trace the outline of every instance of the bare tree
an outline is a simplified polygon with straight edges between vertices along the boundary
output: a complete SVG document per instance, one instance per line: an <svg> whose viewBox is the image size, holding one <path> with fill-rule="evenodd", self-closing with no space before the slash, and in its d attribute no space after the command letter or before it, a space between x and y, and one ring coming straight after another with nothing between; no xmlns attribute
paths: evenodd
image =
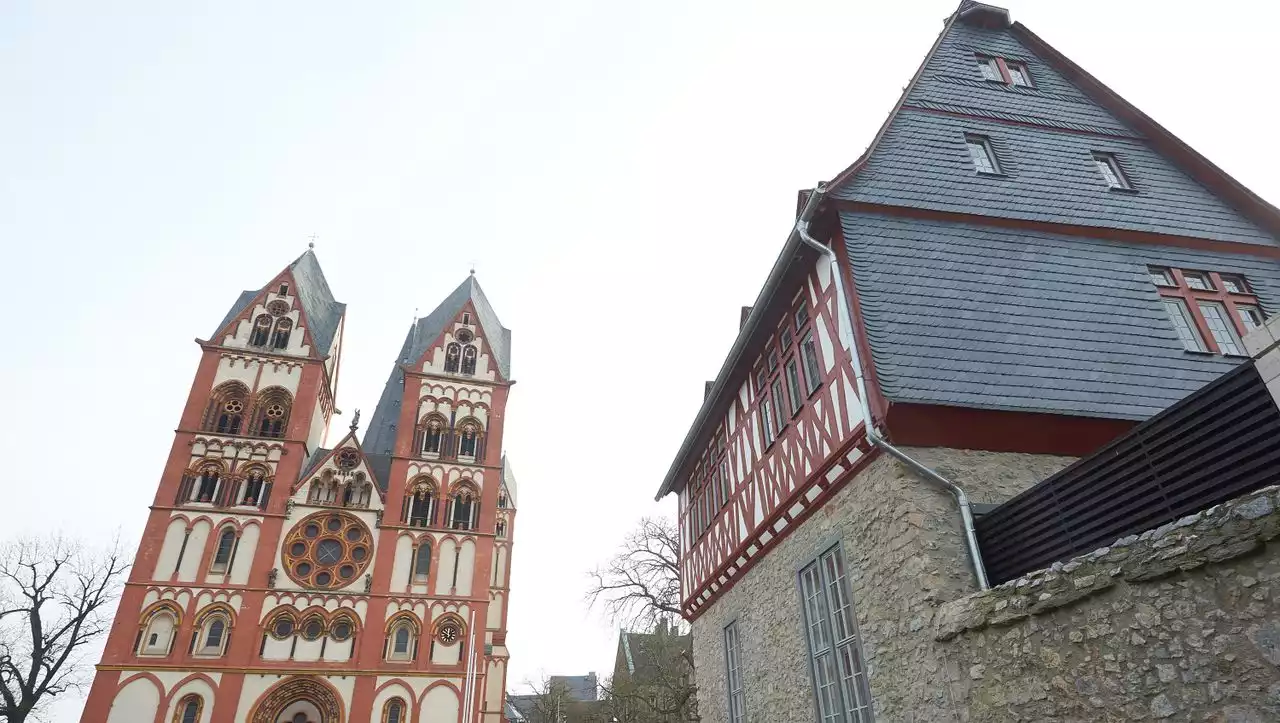
<svg viewBox="0 0 1280 723"><path fill-rule="evenodd" d="M0 720L16 723L27 721L54 697L83 683L85 646L105 631L110 621L108 606L116 597L128 566L117 543L101 555L86 554L79 544L58 538L17 540L0 549Z"/></svg>
<svg viewBox="0 0 1280 723"><path fill-rule="evenodd" d="M625 723L669 723L697 720L696 688L693 681L693 664L689 636L676 634L664 627L652 633L633 636L630 665L634 672L620 669L601 685L603 704L609 720Z"/></svg>
<svg viewBox="0 0 1280 723"><path fill-rule="evenodd" d="M654 628L663 620L675 622L681 620L678 555L679 549L678 532L674 522L665 518L643 518L636 530L630 533L617 553L607 564L590 572L591 585L586 596L590 605L600 604L611 621L624 627Z"/></svg>

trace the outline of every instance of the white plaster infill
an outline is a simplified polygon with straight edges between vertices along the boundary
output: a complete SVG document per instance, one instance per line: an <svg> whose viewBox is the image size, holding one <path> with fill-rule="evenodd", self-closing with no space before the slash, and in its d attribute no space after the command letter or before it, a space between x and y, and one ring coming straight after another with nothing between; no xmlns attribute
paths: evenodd
<svg viewBox="0 0 1280 723"><path fill-rule="evenodd" d="M1045 613L1102 592L1122 581L1133 583L1154 580L1179 571L1189 571L1209 564L1223 562L1255 551L1280 535L1280 487L1270 486L1142 533L1121 538L1111 545L1011 580L991 589L949 602L940 607L935 623L935 640L947 641L965 632L1010 623L1035 615Z"/></svg>

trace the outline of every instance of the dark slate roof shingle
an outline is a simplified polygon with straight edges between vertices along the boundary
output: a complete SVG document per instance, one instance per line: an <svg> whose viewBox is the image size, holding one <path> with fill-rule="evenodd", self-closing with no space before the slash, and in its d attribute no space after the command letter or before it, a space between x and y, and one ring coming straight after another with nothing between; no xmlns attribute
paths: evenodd
<svg viewBox="0 0 1280 723"><path fill-rule="evenodd" d="M1146 271L1149 264L1245 274L1267 311L1280 301L1280 260L1151 245L1134 245L1065 235L844 211L840 216L867 333L882 391L893 401L1142 420L1158 412L1232 368L1240 359L1184 352Z"/></svg>
<svg viewBox="0 0 1280 723"><path fill-rule="evenodd" d="M470 276L430 313L411 325L365 433L362 445L368 454L391 454L393 450L404 380L402 365L413 363L422 356L469 300L475 310L486 342L492 352L492 356L503 379L509 380L511 369L510 360L511 332L502 325L475 277Z"/></svg>
<svg viewBox="0 0 1280 723"><path fill-rule="evenodd" d="M309 249L292 262L288 268L292 275L296 286L295 293L299 300L307 321L310 325L310 333L318 354L322 357L328 355L345 311L345 304L335 300L313 251ZM215 338L264 291L264 288L242 292L214 333Z"/></svg>

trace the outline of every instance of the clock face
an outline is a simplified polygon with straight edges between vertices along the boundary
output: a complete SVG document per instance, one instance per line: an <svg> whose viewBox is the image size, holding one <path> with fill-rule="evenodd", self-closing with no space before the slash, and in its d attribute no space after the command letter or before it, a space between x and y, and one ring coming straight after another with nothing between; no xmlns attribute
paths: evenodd
<svg viewBox="0 0 1280 723"><path fill-rule="evenodd" d="M454 641L458 638L459 632L457 628L452 625L446 625L441 627L439 634L439 638L442 642L449 643Z"/></svg>
<svg viewBox="0 0 1280 723"><path fill-rule="evenodd" d="M306 588L340 588L351 584L368 566L372 558L373 538L367 526L355 516L345 512L323 511L304 517L287 535L281 552L285 571L294 582Z"/></svg>

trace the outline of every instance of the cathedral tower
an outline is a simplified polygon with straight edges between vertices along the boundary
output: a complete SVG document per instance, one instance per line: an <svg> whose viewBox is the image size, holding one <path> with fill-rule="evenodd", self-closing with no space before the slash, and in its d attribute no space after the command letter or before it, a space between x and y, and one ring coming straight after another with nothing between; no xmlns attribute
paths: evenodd
<svg viewBox="0 0 1280 723"><path fill-rule="evenodd" d="M335 301L313 252L306 252L259 290L244 292L203 348L201 360L82 719L86 723L499 723L504 702L506 591L514 513L514 479L501 453L502 422L509 381L510 332L501 326L474 278L469 278L431 314L413 324L362 443L357 438L358 416L328 450L322 446L334 408L346 305Z"/></svg>

